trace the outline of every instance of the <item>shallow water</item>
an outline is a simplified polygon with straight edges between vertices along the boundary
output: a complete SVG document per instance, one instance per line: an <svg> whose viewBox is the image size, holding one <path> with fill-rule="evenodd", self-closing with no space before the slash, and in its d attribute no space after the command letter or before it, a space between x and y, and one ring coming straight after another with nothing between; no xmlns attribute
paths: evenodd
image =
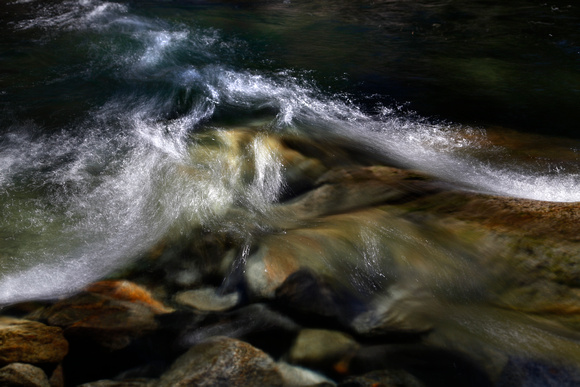
<svg viewBox="0 0 580 387"><path fill-rule="evenodd" d="M382 1L175 2L54 1L21 0L4 3L2 12L0 64L0 202L3 208L0 217L0 304L54 297L72 292L134 261L169 236L177 238L198 226L211 231L231 230L243 240L275 241L282 223L296 220L276 218L276 203L286 195L289 178L268 136L293 135L316 144L346 144L378 162L419 170L464 190L545 201L580 202L580 143L577 129L580 82L579 14L576 5L448 1L430 2ZM403 277L405 283L420 280L435 294L465 292L479 300L488 279L464 244L436 231L417 230L395 217L379 222L345 227L356 232L360 241L348 245L336 230L337 245L327 245L319 264L335 275L354 272L349 281L357 291L372 293ZM401 272L384 270L395 260L407 260ZM339 257L346 252L363 260L354 266ZM315 219L313 227L324 234L324 219ZM239 131L251 133L249 141L239 143ZM463 325L467 329L478 325L472 321ZM475 280L466 285L464 276Z"/></svg>

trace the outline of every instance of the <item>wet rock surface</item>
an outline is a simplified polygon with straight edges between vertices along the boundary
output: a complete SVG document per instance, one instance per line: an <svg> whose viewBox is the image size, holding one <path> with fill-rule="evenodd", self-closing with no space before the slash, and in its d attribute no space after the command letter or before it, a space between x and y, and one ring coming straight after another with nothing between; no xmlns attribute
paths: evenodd
<svg viewBox="0 0 580 387"><path fill-rule="evenodd" d="M402 170L359 156L346 145L321 146L293 137L259 136L250 131L236 130L198 141L210 141L209 157L225 150L237 157L231 166L243 182L253 182L256 156L251 145L257 140L273 153L288 185L280 200L262 208L240 208L221 214L220 220L206 227L192 225L190 230L166 238L128 267L63 299L9 306L0 319L0 379L6 385L113 387L201 385L334 386L570 386L580 384L580 281L579 203L545 203L464 192L416 171ZM203 179L203 172L190 167L183 175ZM208 155L191 154L201 164Z"/></svg>
<svg viewBox="0 0 580 387"><path fill-rule="evenodd" d="M47 325L37 322L27 320L8 317L0 317L0 363L6 364L18 362L27 363L60 363L68 352L68 343L64 336L61 328Z"/></svg>

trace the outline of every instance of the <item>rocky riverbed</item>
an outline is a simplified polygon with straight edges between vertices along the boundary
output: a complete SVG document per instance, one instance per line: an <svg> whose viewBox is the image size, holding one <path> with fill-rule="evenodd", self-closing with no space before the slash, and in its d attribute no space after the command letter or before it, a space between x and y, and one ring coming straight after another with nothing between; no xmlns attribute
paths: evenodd
<svg viewBox="0 0 580 387"><path fill-rule="evenodd" d="M203 158L220 158L244 191L252 188L263 157L250 146L258 141L268 149L267 157L283 165L284 194L275 204L258 209L245 204L240 194L240 206L208 225L192 225L188 232L168 236L129 266L78 292L53 300L38 300L4 307L0 321L0 384L10 386L349 386L569 386L580 385L580 256L580 203L551 203L473 193L416 171L404 169L388 160L371 159L360 149L336 139L318 143L289 135L279 136L241 128L227 131L213 130L197 136L191 155L198 167L180 170L184 179L209 179Z"/></svg>

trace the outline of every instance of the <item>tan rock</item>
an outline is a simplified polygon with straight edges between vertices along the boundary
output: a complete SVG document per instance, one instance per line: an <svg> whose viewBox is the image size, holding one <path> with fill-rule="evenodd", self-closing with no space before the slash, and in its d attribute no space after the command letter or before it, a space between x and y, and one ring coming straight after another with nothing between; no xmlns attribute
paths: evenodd
<svg viewBox="0 0 580 387"><path fill-rule="evenodd" d="M238 303L240 298L239 293L236 292L223 295L222 296L217 289L209 287L211 288L205 288L180 292L175 297L175 301L179 304L192 307L201 311L224 311L232 308Z"/></svg>

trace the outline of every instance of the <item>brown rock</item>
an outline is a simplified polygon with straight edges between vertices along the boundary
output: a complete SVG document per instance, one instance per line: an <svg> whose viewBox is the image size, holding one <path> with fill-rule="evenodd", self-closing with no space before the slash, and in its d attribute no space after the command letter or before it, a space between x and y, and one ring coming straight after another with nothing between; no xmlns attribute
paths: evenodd
<svg viewBox="0 0 580 387"><path fill-rule="evenodd" d="M161 303L153 298L149 291L138 285L129 281L123 280L109 280L107 281L102 281L91 284L86 289L88 292L100 294L122 301L128 301L134 303L138 303L147 306L156 314L170 313L172 310L166 307Z"/></svg>
<svg viewBox="0 0 580 387"><path fill-rule="evenodd" d="M79 337L88 338L105 348L114 349L121 349L128 345L132 340L156 329L157 325L154 316L154 311L148 305L115 299L99 294L83 292L68 299L58 302L46 310L43 314L50 325L58 326L63 328L67 337Z"/></svg>
<svg viewBox="0 0 580 387"><path fill-rule="evenodd" d="M38 322L7 317L0 317L0 362L5 363L21 362L32 363L58 363L64 358L68 351L68 344L63 335L62 328L48 326Z"/></svg>
<svg viewBox="0 0 580 387"><path fill-rule="evenodd" d="M12 363L0 369L0 385L7 387L50 387L49 380L43 370L30 364L16 363Z"/></svg>
<svg viewBox="0 0 580 387"><path fill-rule="evenodd" d="M224 337L214 337L206 342L196 345L178 359L169 370L159 380L157 387L201 386L282 386L284 382L273 361L267 354L242 341Z"/></svg>
<svg viewBox="0 0 580 387"><path fill-rule="evenodd" d="M580 236L577 225L580 220L580 203L566 203L546 202L457 191L445 191L432 195L423 197L406 205L411 211L419 210L442 216L451 216L456 219L474 222L494 231L514 233L521 236L572 242L580 242Z"/></svg>

